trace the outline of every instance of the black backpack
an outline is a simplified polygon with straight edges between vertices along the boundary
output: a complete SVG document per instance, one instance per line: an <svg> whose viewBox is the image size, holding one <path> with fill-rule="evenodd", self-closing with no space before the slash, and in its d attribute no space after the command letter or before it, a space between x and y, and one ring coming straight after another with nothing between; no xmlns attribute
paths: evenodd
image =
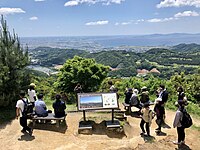
<svg viewBox="0 0 200 150"><path fill-rule="evenodd" d="M190 128L188 127L192 126L193 122L192 121L191 115L190 117L189 112L188 114L186 110L180 112L184 113L183 114L183 116L181 122L182 127L186 128Z"/></svg>
<svg viewBox="0 0 200 150"><path fill-rule="evenodd" d="M33 108L31 103L29 103L26 101L22 99L22 100L24 104L24 109L22 113L23 118L24 117L27 117L31 115L33 112Z"/></svg>

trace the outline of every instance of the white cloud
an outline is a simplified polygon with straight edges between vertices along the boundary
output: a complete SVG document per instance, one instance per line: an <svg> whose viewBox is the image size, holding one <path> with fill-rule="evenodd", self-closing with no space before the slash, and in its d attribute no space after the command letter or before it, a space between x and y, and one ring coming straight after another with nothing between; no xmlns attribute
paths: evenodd
<svg viewBox="0 0 200 150"><path fill-rule="evenodd" d="M32 21L37 20L38 20L38 17L34 16L32 17L30 17L29 20L34 20Z"/></svg>
<svg viewBox="0 0 200 150"><path fill-rule="evenodd" d="M64 6L75 6L79 4L79 2L74 0L75 1L69 1L64 4Z"/></svg>
<svg viewBox="0 0 200 150"><path fill-rule="evenodd" d="M169 18L155 18L147 20L147 22L153 23L164 22L175 20L177 19L172 17L171 17Z"/></svg>
<svg viewBox="0 0 200 150"><path fill-rule="evenodd" d="M118 4L120 4L124 1L126 0L71 0L67 2L63 5L66 6L75 6L81 4L89 4L89 5L98 3L102 3L102 5Z"/></svg>
<svg viewBox="0 0 200 150"><path fill-rule="evenodd" d="M25 11L20 8L8 8L4 7L6 8L0 8L0 14L6 15L10 14L21 13L25 13Z"/></svg>
<svg viewBox="0 0 200 150"><path fill-rule="evenodd" d="M178 18L181 17L188 17L192 16L196 17L194 16L199 16L200 14L194 11L183 11L185 12L180 12L174 15L174 17Z"/></svg>
<svg viewBox="0 0 200 150"><path fill-rule="evenodd" d="M91 22L86 23L85 25L89 26L92 25L105 25L109 23L110 22L106 20L102 21L104 20L101 21Z"/></svg>
<svg viewBox="0 0 200 150"><path fill-rule="evenodd" d="M132 23L133 22L122 22L121 25L128 25Z"/></svg>
<svg viewBox="0 0 200 150"><path fill-rule="evenodd" d="M189 6L200 7L200 0L165 0L161 1L158 5L157 3L157 8L168 7L174 7Z"/></svg>

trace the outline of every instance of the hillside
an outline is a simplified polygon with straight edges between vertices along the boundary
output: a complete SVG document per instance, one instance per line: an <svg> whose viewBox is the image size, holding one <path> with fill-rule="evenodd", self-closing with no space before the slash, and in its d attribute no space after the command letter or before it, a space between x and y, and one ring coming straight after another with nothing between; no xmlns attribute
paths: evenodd
<svg viewBox="0 0 200 150"><path fill-rule="evenodd" d="M76 55L83 57L90 58L95 58L96 62L113 68L109 75L110 76L119 76L126 77L133 76L137 74L136 69L145 69L150 70L153 68L157 68L161 73L160 77L169 77L176 72L178 73L182 72L189 73L195 73L197 68L200 63L200 58L199 60L200 54L199 45L195 44L181 44L174 47L170 49L156 48L151 49L143 53L137 53L129 51L121 50L102 51L94 53L91 53L87 51L74 49L65 49L45 47L39 47L30 51L31 58L33 64L38 65L49 67L53 67L55 65L62 65L67 59L71 59Z"/></svg>

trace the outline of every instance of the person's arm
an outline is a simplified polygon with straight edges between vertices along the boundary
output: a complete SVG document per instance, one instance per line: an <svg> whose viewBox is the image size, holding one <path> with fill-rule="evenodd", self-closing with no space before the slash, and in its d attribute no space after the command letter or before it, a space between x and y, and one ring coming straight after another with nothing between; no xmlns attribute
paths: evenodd
<svg viewBox="0 0 200 150"><path fill-rule="evenodd" d="M20 115L20 108L16 107L16 118L17 120Z"/></svg>

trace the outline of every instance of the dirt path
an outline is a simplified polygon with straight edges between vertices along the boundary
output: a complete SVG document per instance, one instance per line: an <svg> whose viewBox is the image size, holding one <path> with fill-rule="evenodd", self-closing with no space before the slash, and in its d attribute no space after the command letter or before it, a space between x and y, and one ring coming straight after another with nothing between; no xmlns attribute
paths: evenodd
<svg viewBox="0 0 200 150"><path fill-rule="evenodd" d="M111 113L94 113L91 112L86 114L89 119L96 121L93 129L92 134L78 134L78 124L82 117L82 113L69 113L66 120L68 127L67 129L63 124L59 129L54 125L37 124L34 129L33 136L25 135L20 132L21 128L18 122L18 120L14 120L10 123L5 126L0 127L0 150L20 150L27 149L31 150L38 149L42 150L45 149L52 150L50 149L62 150L66 150L70 149L77 150L92 150L96 149L100 150L104 149L109 150L124 150L135 149L139 150L146 149L151 150L162 149L166 150L183 149L188 149L199 150L200 148L199 141L200 143L200 132L191 128L186 130L186 146L177 148L179 147L173 145L172 141L176 139L177 135L176 133L176 129L172 128L164 128L163 131L164 132L162 136L156 136L154 129L156 128L155 119L151 127L151 132L152 138L141 137L139 132L141 132L139 127L140 119L135 117L128 116L127 121L129 122L124 125L124 130L106 130L103 120L107 120L111 118ZM172 126L173 121L175 112L167 111L167 117L166 121L169 126ZM193 119L196 126L200 126L200 121L196 119Z"/></svg>

